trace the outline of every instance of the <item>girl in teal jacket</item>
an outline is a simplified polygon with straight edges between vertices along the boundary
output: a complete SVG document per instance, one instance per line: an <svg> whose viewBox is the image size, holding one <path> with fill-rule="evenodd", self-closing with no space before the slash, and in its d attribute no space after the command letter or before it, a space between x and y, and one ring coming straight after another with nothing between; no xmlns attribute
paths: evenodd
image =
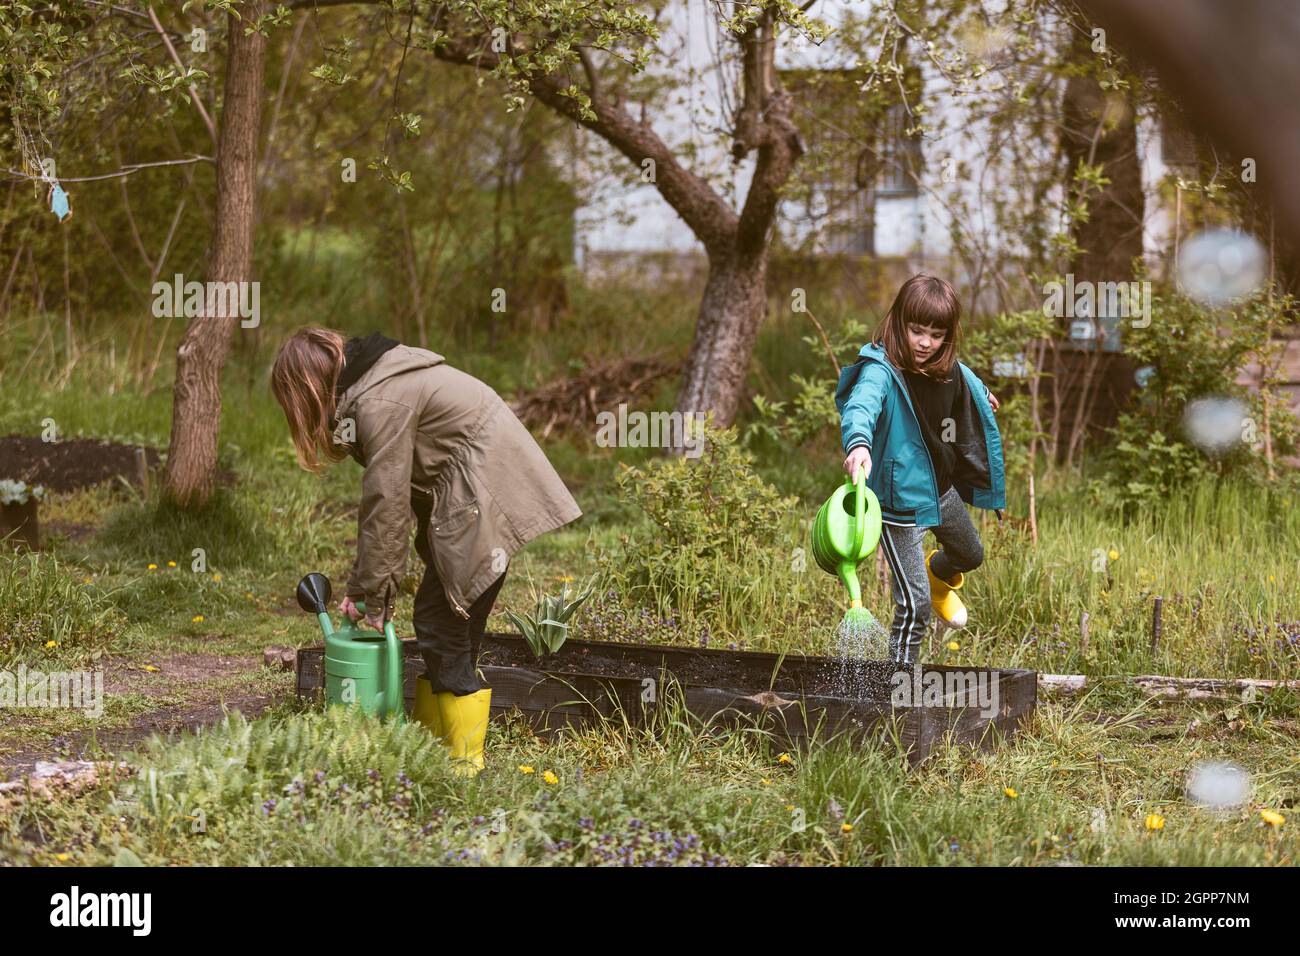
<svg viewBox="0 0 1300 956"><path fill-rule="evenodd" d="M1000 403L969 368L956 359L962 308L949 283L929 275L916 275L902 285L890 309L856 363L842 370L836 393L847 472L852 476L865 467L868 485L880 501L883 525L880 545L890 567L895 613L891 634L892 660L909 665L917 661L931 610L949 627L965 627L968 614L957 593L964 583L964 574L983 563L983 548L965 505L1001 511L1005 506L1005 482L1001 441L994 414ZM926 529L932 529L941 548L923 555L922 544Z"/></svg>

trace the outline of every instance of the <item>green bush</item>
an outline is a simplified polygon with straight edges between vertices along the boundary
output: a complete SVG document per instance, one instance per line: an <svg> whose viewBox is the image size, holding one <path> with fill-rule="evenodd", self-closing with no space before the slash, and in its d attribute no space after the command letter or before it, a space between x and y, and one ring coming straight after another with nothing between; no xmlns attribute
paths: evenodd
<svg viewBox="0 0 1300 956"><path fill-rule="evenodd" d="M1194 477L1204 473L1218 479L1239 476L1258 484L1268 480L1262 448L1263 397L1236 382L1238 371L1269 345L1270 333L1292 321L1294 302L1285 296L1271 304L1259 296L1228 310L1213 310L1180 295L1154 295L1149 326L1124 329L1124 351L1138 367L1151 370L1131 409L1122 414L1109 432L1112 443L1102 457L1105 479L1091 482L1093 497L1130 515L1164 500ZM1208 396L1239 399L1249 411L1243 422L1243 440L1230 448L1212 453L1198 448L1186 437L1184 417L1189 402ZM1270 426L1275 456L1289 455L1296 449L1296 421L1277 394L1273 392Z"/></svg>
<svg viewBox="0 0 1300 956"><path fill-rule="evenodd" d="M608 585L619 589L632 604L683 615L688 621L704 620L730 634L747 634L758 620L788 619L809 601L801 576L797 587L789 573L795 548L801 545L806 522L801 522L794 497L784 497L754 472L752 456L737 444L736 431L705 427L706 447L699 459L678 458L655 460L642 467L626 468L617 478L621 497L644 514L646 521L621 538L621 548L601 554L600 565Z"/></svg>

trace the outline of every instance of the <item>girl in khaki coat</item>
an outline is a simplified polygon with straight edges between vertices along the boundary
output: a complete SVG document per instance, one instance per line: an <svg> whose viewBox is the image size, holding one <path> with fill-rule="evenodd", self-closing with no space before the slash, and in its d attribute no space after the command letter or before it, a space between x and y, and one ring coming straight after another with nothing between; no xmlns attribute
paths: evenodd
<svg viewBox="0 0 1300 956"><path fill-rule="evenodd" d="M355 604L364 602L367 624L381 630L405 572L413 516L417 525L416 549L427 565L413 608L414 630L452 752L481 768L482 733L475 740L459 741L449 725L473 711L471 734L485 728L489 690L483 688L475 667L480 641L511 556L530 539L578 519L580 509L531 436L491 387L447 364L441 354L401 345L378 334L348 340L328 328L305 328L281 347L271 375L272 391L285 413L301 467L316 472L349 454L365 467L358 518L357 555L340 609L354 621L360 616Z"/></svg>

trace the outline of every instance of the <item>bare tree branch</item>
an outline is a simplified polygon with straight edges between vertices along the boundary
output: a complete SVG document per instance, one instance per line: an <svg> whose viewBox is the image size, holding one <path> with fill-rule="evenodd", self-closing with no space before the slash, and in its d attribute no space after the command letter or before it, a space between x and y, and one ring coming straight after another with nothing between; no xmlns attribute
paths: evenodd
<svg viewBox="0 0 1300 956"><path fill-rule="evenodd" d="M196 155L188 158L126 165L114 173L83 177L58 177L61 183L98 181L121 177L129 176L143 169L155 167L189 164L199 162L214 162L213 158L208 156ZM18 179L38 181L45 181L44 177L6 168L0 168L0 171Z"/></svg>
<svg viewBox="0 0 1300 956"><path fill-rule="evenodd" d="M528 81L531 94L544 104L598 134L639 167L647 158L654 163L654 182L661 195L686 223L710 252L720 252L732 242L738 223L737 215L706 181L680 164L671 150L647 122L635 120L624 110L599 97L591 97L591 110L595 117L585 117L577 100L566 94L559 80L553 75L534 74ZM500 56L465 39L441 44L433 51L438 59L490 71L500 65Z"/></svg>

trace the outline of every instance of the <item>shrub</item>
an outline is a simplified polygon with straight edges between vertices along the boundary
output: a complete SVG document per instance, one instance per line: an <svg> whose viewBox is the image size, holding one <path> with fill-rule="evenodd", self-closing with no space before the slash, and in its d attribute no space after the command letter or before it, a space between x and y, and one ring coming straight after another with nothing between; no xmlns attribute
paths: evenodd
<svg viewBox="0 0 1300 956"><path fill-rule="evenodd" d="M1124 350L1138 366L1149 371L1131 409L1122 414L1109 432L1112 443L1102 459L1106 480L1092 482L1095 496L1130 514L1164 499L1195 476L1206 472L1218 479L1240 476L1257 483L1267 478L1262 451L1263 398L1236 382L1239 370L1269 346L1270 332L1289 323L1295 304L1286 296L1270 304L1260 296L1226 311L1210 309L1179 295L1156 295L1152 307L1153 320L1147 328L1125 328ZM1211 452L1196 447L1186 436L1184 418L1189 402L1208 396L1239 399L1249 411L1242 422L1242 440L1229 447ZM1272 395L1270 425L1275 455L1286 455L1296 448L1296 421L1283 400Z"/></svg>
<svg viewBox="0 0 1300 956"><path fill-rule="evenodd" d="M620 496L643 512L647 520L642 527L623 537L619 551L602 554L600 562L608 583L621 589L633 602L694 617L700 614L733 632L742 631L745 614L755 615L758 602L781 598L783 574L797 530L796 498L782 496L753 471L752 457L737 444L736 430L705 427L706 447L699 460L680 458L656 460L642 467L626 468L618 477Z"/></svg>

